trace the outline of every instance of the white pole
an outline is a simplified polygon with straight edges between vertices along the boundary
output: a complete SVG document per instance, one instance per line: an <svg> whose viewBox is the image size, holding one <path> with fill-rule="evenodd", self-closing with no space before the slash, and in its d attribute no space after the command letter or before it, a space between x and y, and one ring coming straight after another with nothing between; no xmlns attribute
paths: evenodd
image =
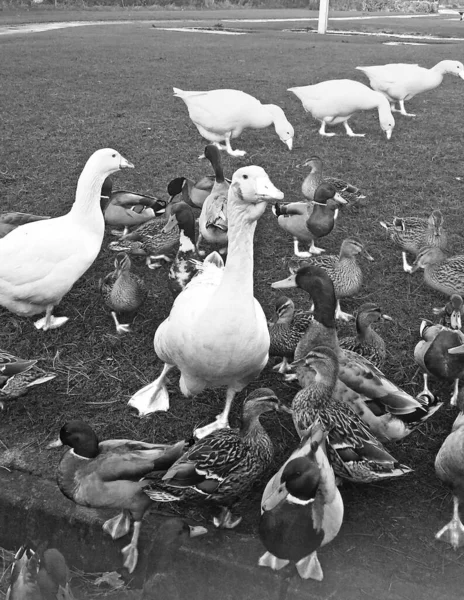
<svg viewBox="0 0 464 600"><path fill-rule="evenodd" d="M329 4L329 0L320 0L319 12L318 25L318 34L325 34L327 30L328 16Z"/></svg>

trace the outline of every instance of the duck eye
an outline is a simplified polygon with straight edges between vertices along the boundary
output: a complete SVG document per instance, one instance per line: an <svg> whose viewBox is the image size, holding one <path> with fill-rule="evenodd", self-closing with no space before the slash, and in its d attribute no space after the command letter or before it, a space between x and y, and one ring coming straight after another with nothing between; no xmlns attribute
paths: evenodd
<svg viewBox="0 0 464 600"><path fill-rule="evenodd" d="M248 175L243 175L243 179L248 179Z"/></svg>
<svg viewBox="0 0 464 600"><path fill-rule="evenodd" d="M112 157L115 158L116 158L116 154L112 154Z"/></svg>

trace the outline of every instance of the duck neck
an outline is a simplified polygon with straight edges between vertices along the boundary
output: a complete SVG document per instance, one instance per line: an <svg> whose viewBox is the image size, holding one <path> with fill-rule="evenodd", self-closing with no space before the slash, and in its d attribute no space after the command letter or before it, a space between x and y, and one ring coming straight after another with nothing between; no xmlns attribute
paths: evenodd
<svg viewBox="0 0 464 600"><path fill-rule="evenodd" d="M448 71L447 68L447 61L440 61L440 62L429 70L441 76L440 77L442 81L444 76Z"/></svg>
<svg viewBox="0 0 464 600"><path fill-rule="evenodd" d="M76 220L85 220L87 225L95 224L95 228L104 226L104 221L102 211L100 205L101 191L105 176L94 172L84 170L79 177L76 192L75 201L71 209L70 213Z"/></svg>
<svg viewBox="0 0 464 600"><path fill-rule="evenodd" d="M222 281L222 286L232 289L235 296L240 293L253 298L253 238L257 220L265 210L265 204L247 205L241 202L228 202L228 251L227 260Z"/></svg>
<svg viewBox="0 0 464 600"><path fill-rule="evenodd" d="M301 395L298 400L306 404L310 404L312 408L322 407L327 404L327 400L331 398L333 392L337 381L337 374L335 369L333 369L323 377L318 374L315 376L313 372L304 367L302 368L297 368L297 374L300 384L306 393Z"/></svg>

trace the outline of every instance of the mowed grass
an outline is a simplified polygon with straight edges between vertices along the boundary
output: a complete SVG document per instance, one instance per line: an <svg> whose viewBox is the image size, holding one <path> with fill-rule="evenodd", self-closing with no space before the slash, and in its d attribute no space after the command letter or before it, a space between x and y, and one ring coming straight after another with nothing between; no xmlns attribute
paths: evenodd
<svg viewBox="0 0 464 600"><path fill-rule="evenodd" d="M343 302L343 309L353 311L364 301L375 301L395 319L380 330L390 348L386 374L413 395L422 389L413 354L421 318L432 318L432 307L442 305L446 299L424 286L421 273L411 277L402 272L399 253L385 236L377 221L397 215L427 216L436 206L442 210L454 253L462 252L462 184L454 179L462 173L461 101L464 82L448 75L440 89L416 98L407 108L419 116L413 120L397 116L392 140L387 141L380 129L376 112L355 115L351 122L354 131L367 133L365 139L351 139L342 134L332 139L320 138L317 125L287 88L332 78L348 77L365 82L356 65L400 61L432 66L442 58L460 59L460 46L386 47L375 39L345 39L266 32L234 37L164 32L143 24L80 28L41 34L2 36L2 143L0 149L0 190L3 211L16 210L58 216L69 210L73 201L77 179L89 155L98 148L112 146L137 166L116 176L116 187L165 196L166 183L178 174L196 178L211 171L209 163L197 161L205 143L189 120L184 102L172 97L172 86L188 89L236 88L283 107L296 132L294 150L289 152L272 129L246 132L232 146L248 151L243 160L223 156L226 176L248 163L262 165L287 201L298 200L305 170L297 166L315 153L323 158L327 174L341 176L360 186L368 196L366 207L344 209L335 231L320 244L329 252L337 253L343 238L357 235L375 258L375 263L362 262L366 282L359 297ZM0 419L0 464L53 479L60 453L44 450L64 422L75 417L88 420L102 439L122 437L167 443L191 435L193 427L209 422L223 407L224 390L208 391L191 400L180 396L177 373L170 378L171 410L140 420L126 407L130 396L159 373L161 365L154 355L152 342L157 326L169 313L172 300L166 284L166 270L148 271L140 264L137 269L149 283L153 294L137 318L132 335L116 338L110 316L100 300L97 283L112 267L114 256L105 248L111 238L106 237L98 260L64 299L56 313L71 317L63 328L45 334L34 329L33 322L0 310L0 347L26 358L39 358L41 367L57 371L57 379L10 403ZM450 386L433 382L433 389L446 403L439 413L406 440L390 447L398 460L414 468L414 473L397 480L362 486L343 485L346 515L343 529L334 543L320 553L326 578L317 593L343 592L360 566L373 574L366 597L376 588L376 597L395 597L411 585L430 585L429 599L462 592L464 556L435 541L434 534L451 517L451 500L434 475L433 460L457 413L448 404ZM269 283L286 276L292 246L269 209L258 224L255 239L255 294L270 317L276 296ZM276 444L275 470L298 443L289 417L266 416L263 420ZM249 390L268 385L289 404L298 388L285 383L269 368L236 399L231 423L237 424L242 402ZM256 529L264 478L235 509L245 517L237 532L244 534ZM205 521L209 512L174 506L175 511ZM308 298L300 291L290 292L299 307L308 307Z"/></svg>

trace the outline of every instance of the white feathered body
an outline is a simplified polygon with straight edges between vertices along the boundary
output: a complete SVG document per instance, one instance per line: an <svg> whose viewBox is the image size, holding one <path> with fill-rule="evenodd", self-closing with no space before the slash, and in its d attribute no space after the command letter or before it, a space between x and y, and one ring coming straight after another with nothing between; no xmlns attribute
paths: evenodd
<svg viewBox="0 0 464 600"><path fill-rule="evenodd" d="M344 79L345 80L329 80L312 85L289 88L301 101L305 110L311 113L314 118L321 120L326 120L333 124L345 121L359 110L369 110L377 108L386 102L385 96L372 90L367 86L357 81Z"/></svg>

